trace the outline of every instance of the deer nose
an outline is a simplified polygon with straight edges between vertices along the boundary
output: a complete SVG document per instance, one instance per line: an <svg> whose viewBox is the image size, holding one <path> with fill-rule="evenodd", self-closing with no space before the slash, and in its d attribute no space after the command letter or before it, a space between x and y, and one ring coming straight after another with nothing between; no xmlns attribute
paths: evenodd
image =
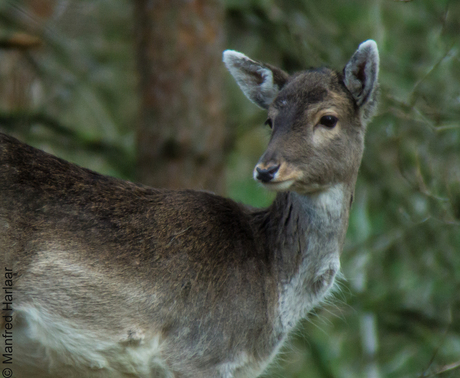
<svg viewBox="0 0 460 378"><path fill-rule="evenodd" d="M256 166L256 179L264 183L267 183L271 181L275 176L279 169L280 165L272 165L266 168L261 168L258 166Z"/></svg>

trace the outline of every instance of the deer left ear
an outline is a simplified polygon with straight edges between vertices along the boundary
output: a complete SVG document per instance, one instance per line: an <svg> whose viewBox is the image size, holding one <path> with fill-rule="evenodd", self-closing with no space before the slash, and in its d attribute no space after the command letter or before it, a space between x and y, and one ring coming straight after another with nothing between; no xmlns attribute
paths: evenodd
<svg viewBox="0 0 460 378"><path fill-rule="evenodd" d="M378 90L379 56L377 45L375 41L371 40L367 40L360 45L344 69L344 83L354 98L358 107L362 107L366 114L372 114L376 104L376 98Z"/></svg>
<svg viewBox="0 0 460 378"><path fill-rule="evenodd" d="M223 54L223 61L230 72L245 95L253 102L262 108L267 109L288 79L288 74L280 69L268 64L261 63L251 59L243 54L232 50L226 50Z"/></svg>

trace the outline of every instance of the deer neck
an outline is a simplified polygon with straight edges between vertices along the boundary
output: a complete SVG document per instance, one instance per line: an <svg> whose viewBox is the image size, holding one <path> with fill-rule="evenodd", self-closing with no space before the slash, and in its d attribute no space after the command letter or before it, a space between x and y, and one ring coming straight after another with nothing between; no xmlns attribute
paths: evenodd
<svg viewBox="0 0 460 378"><path fill-rule="evenodd" d="M302 195L292 192L278 194L270 210L270 217L273 221L268 234L271 239L269 243L274 264L273 269L278 285L278 308L281 330L282 334L287 331L310 310L319 303L330 290L340 266L339 258L348 224L348 216L354 186L343 184L338 184L323 191L312 194Z"/></svg>

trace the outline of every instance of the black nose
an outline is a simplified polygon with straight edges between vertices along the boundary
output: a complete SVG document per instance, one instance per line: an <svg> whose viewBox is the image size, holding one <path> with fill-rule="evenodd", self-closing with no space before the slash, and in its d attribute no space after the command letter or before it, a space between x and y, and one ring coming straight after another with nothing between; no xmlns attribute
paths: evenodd
<svg viewBox="0 0 460 378"><path fill-rule="evenodd" d="M257 172L256 176L257 180L262 181L260 182L266 183L270 182L275 176L278 171L280 166L276 165L277 166L270 166L266 169L262 169L258 167L256 167L256 172Z"/></svg>

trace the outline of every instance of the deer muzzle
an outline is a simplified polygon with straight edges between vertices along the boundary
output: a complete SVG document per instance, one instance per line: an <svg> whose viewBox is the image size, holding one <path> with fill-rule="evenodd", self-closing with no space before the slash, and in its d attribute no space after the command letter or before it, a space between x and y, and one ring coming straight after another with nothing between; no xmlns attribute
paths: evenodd
<svg viewBox="0 0 460 378"><path fill-rule="evenodd" d="M271 165L267 167L264 167L259 164L255 167L255 171L254 173L255 179L262 182L263 183L267 183L271 181L276 178L276 176L279 170L280 165Z"/></svg>

